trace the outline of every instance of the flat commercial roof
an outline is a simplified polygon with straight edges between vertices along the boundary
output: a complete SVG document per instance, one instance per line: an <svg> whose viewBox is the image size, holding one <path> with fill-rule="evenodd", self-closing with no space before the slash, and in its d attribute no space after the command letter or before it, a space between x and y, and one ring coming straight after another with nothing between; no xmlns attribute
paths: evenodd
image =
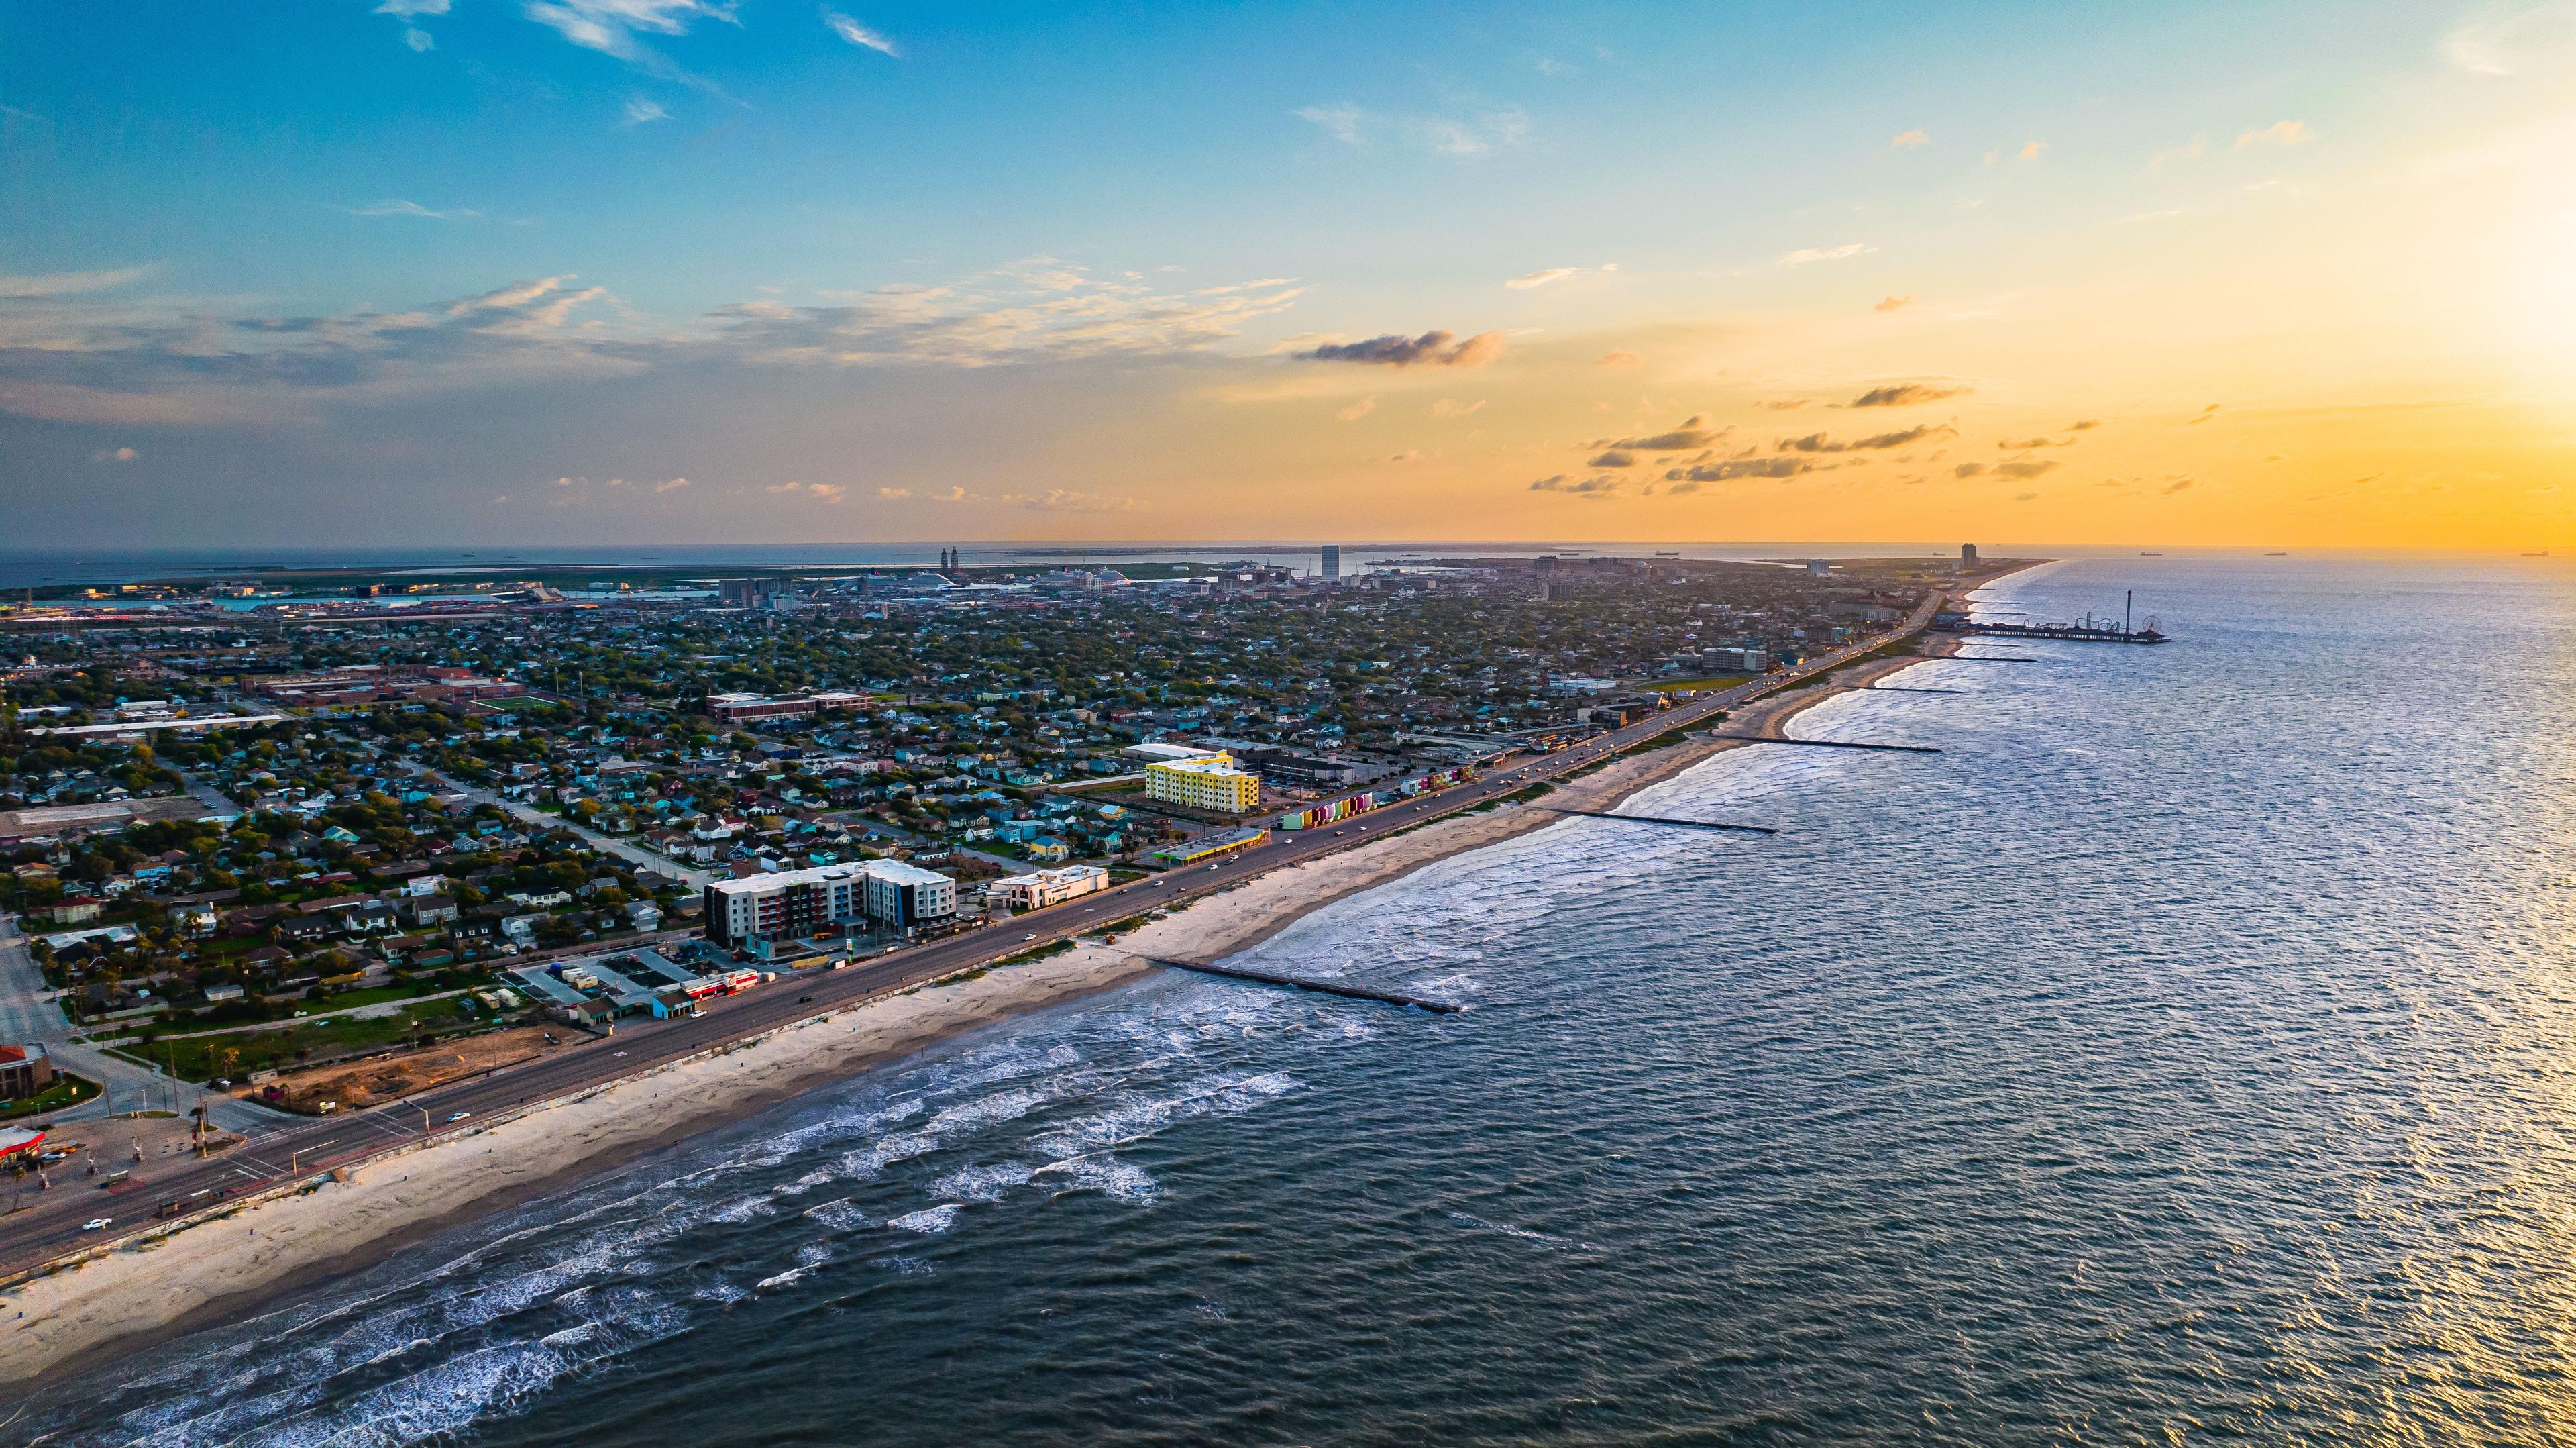
<svg viewBox="0 0 2576 1448"><path fill-rule="evenodd" d="M524 965L511 968L509 973L521 982L534 994L553 1003L563 1005L575 1005L586 999L580 993L553 976L543 966Z"/></svg>

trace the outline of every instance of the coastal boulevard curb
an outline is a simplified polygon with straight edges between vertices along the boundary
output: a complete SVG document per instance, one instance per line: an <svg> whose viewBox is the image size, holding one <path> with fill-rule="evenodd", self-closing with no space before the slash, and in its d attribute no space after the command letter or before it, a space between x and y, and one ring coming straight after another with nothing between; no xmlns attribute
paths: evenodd
<svg viewBox="0 0 2576 1448"><path fill-rule="evenodd" d="M1012 955L1080 938L1082 926L1049 931L1037 941L997 942L991 954L937 967L921 977L903 977L849 1000L665 1060L609 1076L536 1101L515 1104L478 1119L473 1125L319 1159L310 1170L291 1168L279 1180L207 1206L0 1273L0 1292L128 1250L145 1250L185 1230L225 1219L265 1203L320 1189L361 1169L588 1099L629 1083L742 1051L790 1031L818 1024L908 992L940 985L987 970ZM1925 630L1942 596L1935 594L1897 628L1830 652L1799 669L1739 686L1599 737L1590 745L1560 752L1581 757L1583 769L1621 756L1637 745L1695 722L1720 709L1752 703L1911 639ZM1345 845L1310 850L1198 888L1182 888L1149 909L1175 910L1248 882L1272 871L1378 841L1456 813L1509 798L1492 793L1490 779L1482 792L1469 781L1421 801L1441 806L1399 830L1363 836ZM1101 892L1104 902L1133 887L1172 880L1172 871ZM1306 982L1241 974L1240 978L1297 987ZM1561 776L1577 767L1570 757L1548 773ZM1206 969L1193 963L1154 961L1167 968ZM1731 743L1777 742L1744 736L1729 736Z"/></svg>

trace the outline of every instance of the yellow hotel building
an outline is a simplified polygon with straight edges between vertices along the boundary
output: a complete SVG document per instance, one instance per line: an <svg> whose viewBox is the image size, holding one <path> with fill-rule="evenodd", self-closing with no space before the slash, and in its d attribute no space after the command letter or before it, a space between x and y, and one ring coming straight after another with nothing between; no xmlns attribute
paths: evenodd
<svg viewBox="0 0 2576 1448"><path fill-rule="evenodd" d="M1235 768L1230 755L1221 752L1182 760L1150 763L1146 769L1148 797L1189 807L1241 814L1261 807L1261 781L1258 774Z"/></svg>

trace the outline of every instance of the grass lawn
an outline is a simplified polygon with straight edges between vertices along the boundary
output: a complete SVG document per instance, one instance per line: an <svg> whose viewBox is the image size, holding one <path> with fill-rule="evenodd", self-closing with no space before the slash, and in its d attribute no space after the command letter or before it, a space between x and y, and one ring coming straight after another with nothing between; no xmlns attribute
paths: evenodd
<svg viewBox="0 0 2576 1448"><path fill-rule="evenodd" d="M386 1016L357 1020L338 1014L323 1014L282 1024L274 1029L130 1044L116 1052L136 1061L175 1069L182 1078L199 1082L221 1076L239 1080L255 1070L291 1068L307 1057L323 1057L401 1043L419 1034L453 1030L484 1018L450 999L423 1003Z"/></svg>
<svg viewBox="0 0 2576 1448"><path fill-rule="evenodd" d="M98 1083L62 1072L53 1085L33 1096L0 1103L0 1119L9 1119L42 1113L95 1098L101 1092Z"/></svg>
<svg viewBox="0 0 2576 1448"><path fill-rule="evenodd" d="M1661 690L1682 690L1715 691L1730 688L1747 682L1751 676L1737 675L1677 680L1650 681L1644 686Z"/></svg>
<svg viewBox="0 0 2576 1448"><path fill-rule="evenodd" d="M363 1006L408 1000L430 992L417 985L398 984L339 993L329 997L318 1007L307 1007L317 1016L327 1012L347 1010Z"/></svg>

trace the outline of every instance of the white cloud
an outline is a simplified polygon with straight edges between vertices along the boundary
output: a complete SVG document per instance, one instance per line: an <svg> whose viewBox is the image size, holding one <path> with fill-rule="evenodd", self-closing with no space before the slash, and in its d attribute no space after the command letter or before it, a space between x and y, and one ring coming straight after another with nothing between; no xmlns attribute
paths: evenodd
<svg viewBox="0 0 2576 1448"><path fill-rule="evenodd" d="M2484 77L2505 77L2520 74L2561 74L2576 49L2576 5L2561 3L2492 4L2459 23L2443 37L2439 48L2444 58L2458 70Z"/></svg>
<svg viewBox="0 0 2576 1448"><path fill-rule="evenodd" d="M2296 120L2284 120L2266 128L2244 132L2236 140L2235 149L2242 150L2256 145L2269 143L2292 147L2313 139L2304 122Z"/></svg>
<svg viewBox="0 0 2576 1448"><path fill-rule="evenodd" d="M1040 494L1001 494L999 501L1033 511L1102 512L1126 512L1139 510L1138 499L1122 495L1110 495L1063 489L1049 489Z"/></svg>
<svg viewBox="0 0 2576 1448"><path fill-rule="evenodd" d="M1368 415L1375 410L1376 402L1375 397L1369 397L1340 410L1336 413L1337 419L1345 421L1356 421Z"/></svg>
<svg viewBox="0 0 2576 1448"><path fill-rule="evenodd" d="M1898 134L1891 139L1891 149L1908 149L1928 145L1930 141L1927 133L1922 128L1912 128Z"/></svg>
<svg viewBox="0 0 2576 1448"><path fill-rule="evenodd" d="M1342 143L1356 147L1367 144L1363 129L1370 119L1367 113L1358 106L1345 103L1329 106L1310 106L1292 113L1297 117L1320 127Z"/></svg>
<svg viewBox="0 0 2576 1448"><path fill-rule="evenodd" d="M738 25L737 0L527 0L521 10L527 19L550 27L573 44L611 56L643 70L721 94L715 86L684 71L641 42L639 35L682 36L693 22L702 18Z"/></svg>
<svg viewBox="0 0 2576 1448"><path fill-rule="evenodd" d="M140 454L132 446L122 446L112 449L101 450L92 454L92 462L118 464L134 462Z"/></svg>
<svg viewBox="0 0 2576 1448"><path fill-rule="evenodd" d="M438 16L448 14L451 7L451 0L382 0L373 13L398 17L406 19L424 15Z"/></svg>
<svg viewBox="0 0 2576 1448"><path fill-rule="evenodd" d="M652 100L638 97L629 99L624 106L625 122L630 125L641 125L670 118L670 113L660 104Z"/></svg>
<svg viewBox="0 0 2576 1448"><path fill-rule="evenodd" d="M1508 279L1504 284L1508 289L1527 290L1543 287L1562 280L1591 273L1610 274L1618 271L1617 263L1608 263L1596 268L1564 267L1548 269Z"/></svg>
<svg viewBox="0 0 2576 1448"><path fill-rule="evenodd" d="M403 33L403 39L406 45L416 53L428 51L435 48L434 39L425 31L416 27L406 27Z"/></svg>
<svg viewBox="0 0 2576 1448"><path fill-rule="evenodd" d="M2205 154L2206 142L2205 137L2195 136L2189 143L2165 148L2150 156L2149 165L2150 170L2161 169L2170 164L2201 160Z"/></svg>
<svg viewBox="0 0 2576 1448"><path fill-rule="evenodd" d="M653 491L657 494L667 494L691 486L691 480L684 477L677 477L656 484Z"/></svg>
<svg viewBox="0 0 2576 1448"><path fill-rule="evenodd" d="M802 308L761 297L671 323L643 316L565 275L518 280L482 293L402 310L296 316L214 313L147 298L85 296L143 275L140 270L0 278L0 297L39 299L0 307L0 413L99 427L218 426L270 429L324 426L334 409L552 379L609 379L688 369L974 368L1112 358L1173 358L1208 352L1291 307L1302 289L1292 285L1235 288L1218 295L1171 293L1114 277L1055 289L996 272L959 285L885 287Z"/></svg>
<svg viewBox="0 0 2576 1448"><path fill-rule="evenodd" d="M1801 266L1816 262L1846 259L1876 249L1867 243L1855 242L1831 248L1803 248L1784 253L1778 260L1779 265L1791 267Z"/></svg>
<svg viewBox="0 0 2576 1448"><path fill-rule="evenodd" d="M1517 107L1492 109L1471 117L1425 117L1409 122L1408 129L1433 153L1450 156L1475 157L1518 147L1526 140L1530 127L1527 114Z"/></svg>
<svg viewBox="0 0 2576 1448"><path fill-rule="evenodd" d="M92 293L120 288L151 274L156 268L141 266L110 270L13 276L0 273L0 299L23 299Z"/></svg>
<svg viewBox="0 0 2576 1448"><path fill-rule="evenodd" d="M444 220L477 217L481 214L474 209L463 208L441 211L404 199L390 198L361 206L339 208L351 215L362 217L409 217Z"/></svg>
<svg viewBox="0 0 2576 1448"><path fill-rule="evenodd" d="M1468 115L1379 116L1350 103L1301 108L1291 114L1317 126L1345 145L1364 148L1378 132L1392 132L1435 155L1477 158L1524 144L1532 126L1526 113L1517 106L1491 108Z"/></svg>
<svg viewBox="0 0 2576 1448"><path fill-rule="evenodd" d="M816 484L808 486L809 495L823 502L840 502L846 491L845 485L837 484Z"/></svg>
<svg viewBox="0 0 2576 1448"><path fill-rule="evenodd" d="M825 24L841 39L854 46L872 49L890 57L898 57L900 53L895 44L882 34L837 11L826 9L821 12Z"/></svg>

